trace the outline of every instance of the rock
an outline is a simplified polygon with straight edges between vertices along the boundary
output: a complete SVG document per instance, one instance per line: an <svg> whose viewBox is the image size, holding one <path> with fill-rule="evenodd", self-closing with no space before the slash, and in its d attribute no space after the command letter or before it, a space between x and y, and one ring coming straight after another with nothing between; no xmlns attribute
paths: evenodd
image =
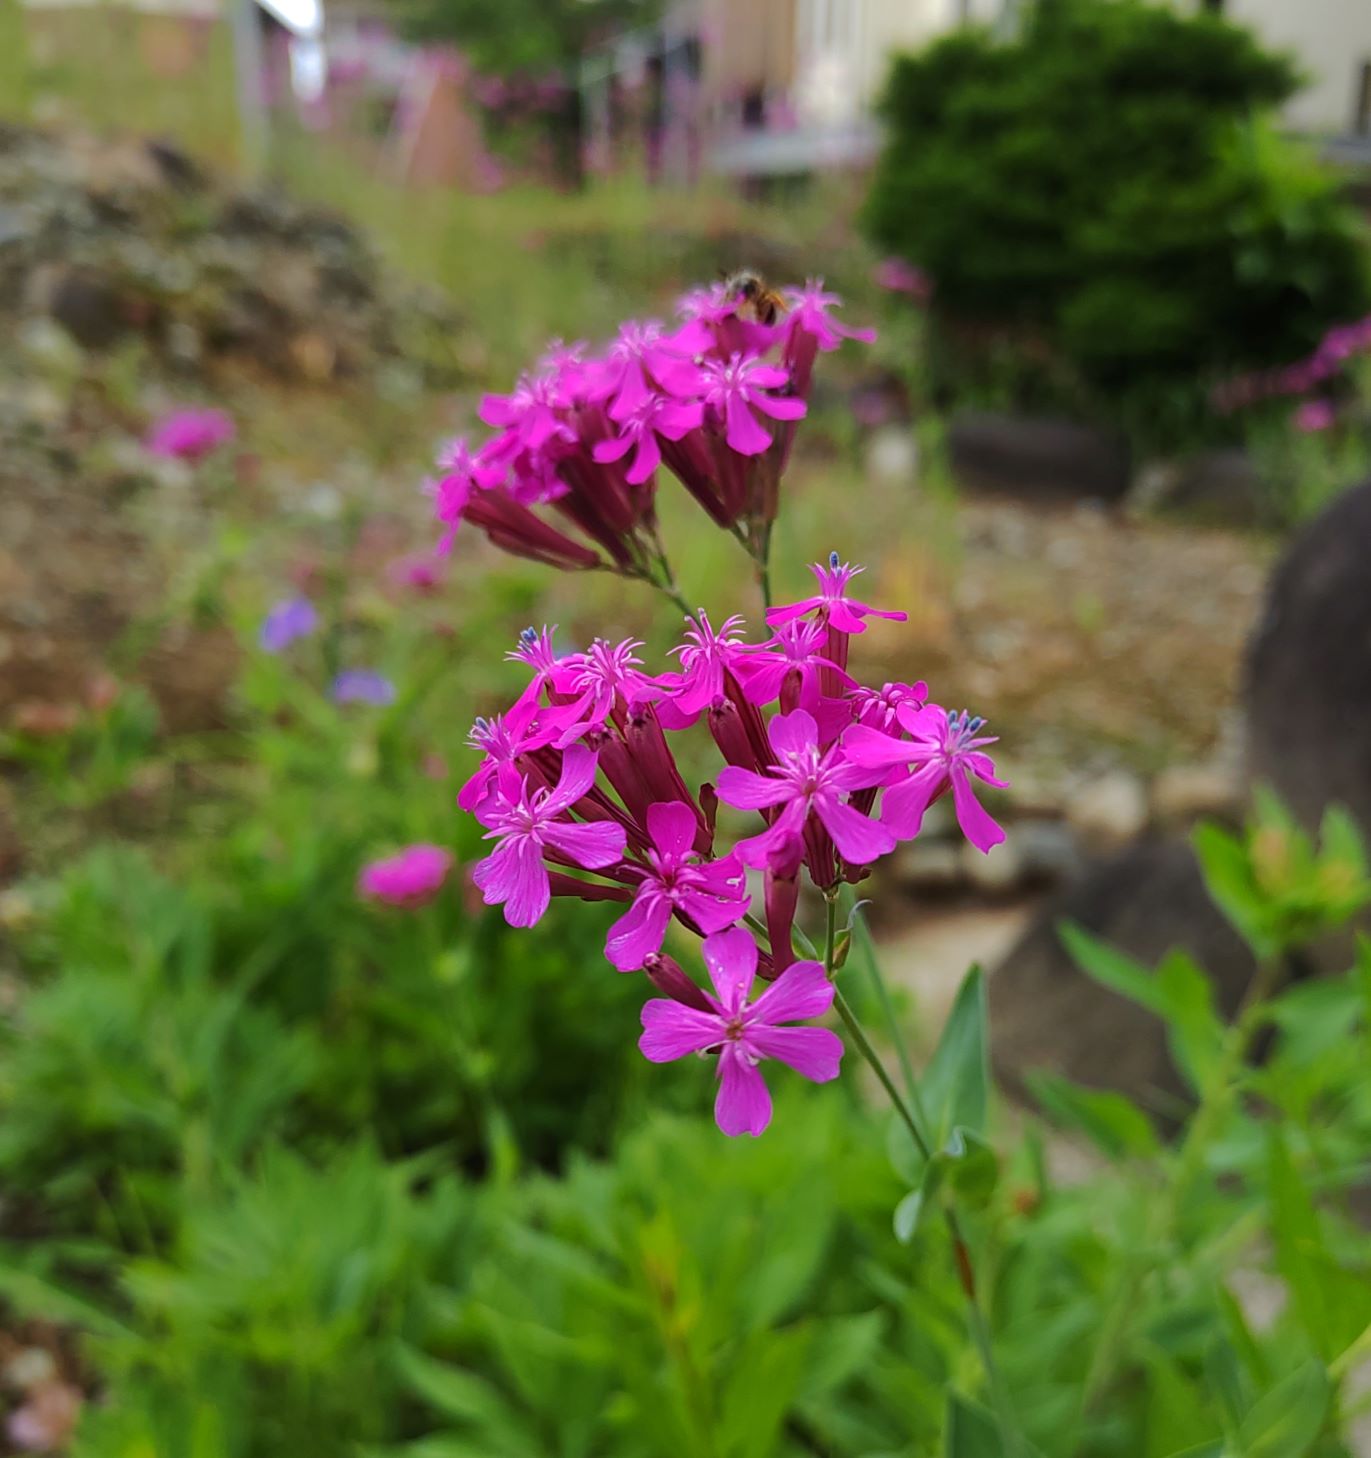
<svg viewBox="0 0 1371 1458"><path fill-rule="evenodd" d="M1368 589L1368 561L1371 556L1371 483L1371 479L1341 495L1295 537L1270 578L1262 615L1249 642L1243 693L1250 775L1270 785L1307 827L1315 828L1329 803L1345 804L1366 833L1371 830L1371 593Z"/></svg>
<svg viewBox="0 0 1371 1458"><path fill-rule="evenodd" d="M1094 981L1080 971L1059 940L1058 925L1071 920L1151 968L1173 947L1187 950L1214 981L1217 1003L1226 1016L1232 1016L1254 970L1253 956L1210 899L1191 849L1181 841L1145 840L1096 865L1043 906L1023 936L998 965L989 981L991 1056L996 1076L1016 1096L1027 1097L1027 1075L1042 1069L1093 1087L1120 1090L1159 1114L1177 1113L1186 1097L1185 1085L1172 1063L1161 1020Z"/></svg>
<svg viewBox="0 0 1371 1458"><path fill-rule="evenodd" d="M1152 819L1162 825L1180 827L1206 816L1229 820L1239 818L1242 800L1242 790L1239 776L1233 766L1220 760L1168 767L1156 776L1151 785L1150 804Z"/></svg>
<svg viewBox="0 0 1371 1458"><path fill-rule="evenodd" d="M1035 818L1012 822L1010 832L1021 862L1021 878L1025 884L1036 886L1055 886L1069 880L1082 871L1084 859L1078 838L1070 826L1061 819Z"/></svg>
<svg viewBox="0 0 1371 1458"><path fill-rule="evenodd" d="M1265 489L1253 459L1245 450L1234 448L1204 452L1178 462L1154 463L1140 473L1130 497L1141 509L1170 511L1202 524L1247 527L1259 524L1268 516Z"/></svg>
<svg viewBox="0 0 1371 1458"><path fill-rule="evenodd" d="M1147 796L1142 783L1135 775L1123 770L1114 770L1084 785L1071 796L1067 805L1067 821L1087 840L1099 846L1121 845L1139 835L1146 825L1148 814Z"/></svg>
<svg viewBox="0 0 1371 1458"><path fill-rule="evenodd" d="M130 319L126 303L119 291L110 281L90 271L70 270L62 273L52 286L48 301L48 313L83 347L91 349L108 347L131 330Z"/></svg>
<svg viewBox="0 0 1371 1458"><path fill-rule="evenodd" d="M893 863L894 876L903 888L916 893L936 892L945 894L959 888L964 880L963 865L958 847L948 842L928 838L922 835L913 841L902 844L897 850Z"/></svg>
<svg viewBox="0 0 1371 1458"><path fill-rule="evenodd" d="M1129 489L1131 470L1130 452L1126 439L1117 433L1064 420L1028 417L980 411L958 413L948 431L948 447L953 474L968 489L1016 496L1030 500L1068 500L1093 497L1111 501L1121 499Z"/></svg>
<svg viewBox="0 0 1371 1458"><path fill-rule="evenodd" d="M1008 894L1018 886L1023 874L1023 856L1018 845L1017 828L1011 826L1006 828L1004 841L985 855L967 842L961 849L961 864L967 880L981 893L993 896Z"/></svg>
<svg viewBox="0 0 1371 1458"><path fill-rule="evenodd" d="M874 483L895 486L915 484L918 473L918 454L917 443L909 425L887 424L872 431L865 445L864 458L865 475Z"/></svg>

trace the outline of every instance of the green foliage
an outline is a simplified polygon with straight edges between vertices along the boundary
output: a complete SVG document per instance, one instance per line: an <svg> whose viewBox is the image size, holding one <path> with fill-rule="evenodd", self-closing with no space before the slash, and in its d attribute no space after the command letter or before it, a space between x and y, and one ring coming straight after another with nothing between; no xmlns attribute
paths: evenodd
<svg viewBox="0 0 1371 1458"><path fill-rule="evenodd" d="M1363 313L1371 299L1364 240L1335 183L1300 147L1277 136L1260 119L1295 90L1299 81L1286 59L1263 53L1247 33L1206 13L1188 15L1140 0L1041 0L1012 41L962 31L894 64L884 100L888 138L866 206L866 228L879 243L926 268L936 281L930 361L935 389L1033 408L1065 409L1115 421L1141 439L1175 449L1177 432L1215 433L1205 402L1216 378L1289 361L1308 353L1328 325Z"/></svg>

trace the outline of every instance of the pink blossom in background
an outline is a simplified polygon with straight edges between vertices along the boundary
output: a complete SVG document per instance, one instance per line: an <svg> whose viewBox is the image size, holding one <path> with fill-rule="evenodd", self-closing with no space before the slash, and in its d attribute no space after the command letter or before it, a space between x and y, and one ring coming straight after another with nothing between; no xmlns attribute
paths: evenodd
<svg viewBox="0 0 1371 1458"><path fill-rule="evenodd" d="M888 257L875 265L872 271L872 280L877 286L890 292L903 294L921 301L927 300L932 294L931 280L923 270L905 260L895 257Z"/></svg>
<svg viewBox="0 0 1371 1458"><path fill-rule="evenodd" d="M398 907L414 908L431 901L443 884L453 864L453 855L443 848L429 844L414 844L390 857L371 862L359 874L357 886L359 896Z"/></svg>
<svg viewBox="0 0 1371 1458"><path fill-rule="evenodd" d="M1318 433L1330 428L1336 423L1336 412L1332 403L1325 399L1314 399L1303 402L1294 413L1295 428L1304 433Z"/></svg>
<svg viewBox="0 0 1371 1458"><path fill-rule="evenodd" d="M834 990L820 962L794 962L752 1003L747 1002L758 968L758 949L748 930L736 928L706 938L702 951L715 996L705 993L709 1011L670 999L652 999L643 1006L640 1050L652 1062L665 1062L708 1051L717 1051L719 1087L715 1105L716 1124L726 1135L761 1134L769 1125L772 1110L770 1094L757 1064L765 1058L779 1060L814 1082L827 1082L838 1076L843 1047L838 1035L824 1028L782 1026L825 1014L833 1004Z"/></svg>
<svg viewBox="0 0 1371 1458"><path fill-rule="evenodd" d="M197 462L234 437L236 430L233 420L227 413L216 409L182 409L170 413L155 424L145 440L146 449L155 456Z"/></svg>
<svg viewBox="0 0 1371 1458"><path fill-rule="evenodd" d="M387 570L388 579L395 587L410 590L421 595L430 595L437 592L443 585L444 572L441 558L430 552L410 554L392 561Z"/></svg>

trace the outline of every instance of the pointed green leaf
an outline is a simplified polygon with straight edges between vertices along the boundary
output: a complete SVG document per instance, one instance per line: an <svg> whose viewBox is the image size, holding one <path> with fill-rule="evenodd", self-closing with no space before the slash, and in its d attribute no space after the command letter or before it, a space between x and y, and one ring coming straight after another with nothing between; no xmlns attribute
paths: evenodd
<svg viewBox="0 0 1371 1458"><path fill-rule="evenodd" d="M1157 1136L1147 1116L1124 1096L1116 1092L1085 1088L1053 1074L1035 1073L1028 1076L1028 1087L1049 1118L1060 1127L1080 1132L1111 1159L1150 1158L1160 1152Z"/></svg>
<svg viewBox="0 0 1371 1458"><path fill-rule="evenodd" d="M976 1132L984 1130L988 1102L987 1013L984 977L979 967L973 965L964 978L937 1047L922 1081L923 1101L934 1132L936 1145L941 1145L955 1124Z"/></svg>
<svg viewBox="0 0 1371 1458"><path fill-rule="evenodd" d="M1058 925L1058 934L1066 949L1084 973L1097 983L1160 1016L1164 1013L1161 995L1152 973L1138 962L1096 937L1074 922L1064 921Z"/></svg>
<svg viewBox="0 0 1371 1458"><path fill-rule="evenodd" d="M949 1392L944 1449L945 1458L1004 1458L1003 1447L994 1417L981 1405L954 1392Z"/></svg>
<svg viewBox="0 0 1371 1458"><path fill-rule="evenodd" d="M1254 1405L1243 1422L1240 1432L1241 1451L1245 1458L1303 1458L1321 1433L1333 1391L1322 1363L1310 1360L1281 1380Z"/></svg>

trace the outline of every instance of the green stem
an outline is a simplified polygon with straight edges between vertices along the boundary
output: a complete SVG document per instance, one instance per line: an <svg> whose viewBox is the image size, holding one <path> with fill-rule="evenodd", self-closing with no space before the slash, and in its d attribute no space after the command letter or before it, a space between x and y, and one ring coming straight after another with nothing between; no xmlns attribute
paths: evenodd
<svg viewBox="0 0 1371 1458"><path fill-rule="evenodd" d="M943 1212L956 1264L959 1283L968 1303L970 1331L984 1367L1003 1446L1004 1458L1020 1458L1026 1451L1011 1400L994 1354L989 1325L980 1303L972 1256L955 1211L945 1206ZM932 1159L931 1143L922 1128L922 1108L917 1120L841 990L834 988L834 1003L856 1048L873 1071L925 1161ZM824 967L832 980L836 952L837 892L827 894L826 933ZM917 1086L911 1066L905 1068L912 1098L917 1102ZM877 968L875 976L884 993L884 987ZM887 993L883 999L894 1019Z"/></svg>
<svg viewBox="0 0 1371 1458"><path fill-rule="evenodd" d="M1155 1253L1159 1242L1174 1241L1186 1194L1202 1170L1207 1149L1236 1090L1236 1076L1248 1054L1251 1042L1264 1016L1266 1003L1275 989L1282 964L1278 955L1260 960L1226 1036L1213 1072L1205 1085L1178 1152L1165 1198L1156 1208L1141 1249L1122 1276L1116 1294L1107 1309L1082 1390L1081 1413L1086 1414L1101 1395L1115 1367L1142 1288L1149 1273L1157 1268Z"/></svg>

